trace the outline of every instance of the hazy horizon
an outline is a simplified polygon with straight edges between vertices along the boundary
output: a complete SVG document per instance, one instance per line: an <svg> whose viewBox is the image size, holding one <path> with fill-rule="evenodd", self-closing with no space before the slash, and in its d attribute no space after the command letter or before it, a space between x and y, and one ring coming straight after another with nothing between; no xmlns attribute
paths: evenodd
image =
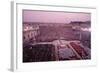
<svg viewBox="0 0 100 73"><path fill-rule="evenodd" d="M91 21L91 14L89 13L81 13L77 12L79 13L74 12L76 13L70 12L61 12L47 11L37 11L27 10L23 10L23 22L40 22L49 23L47 22L56 23L70 23L72 21L84 21L82 22L87 21Z"/></svg>

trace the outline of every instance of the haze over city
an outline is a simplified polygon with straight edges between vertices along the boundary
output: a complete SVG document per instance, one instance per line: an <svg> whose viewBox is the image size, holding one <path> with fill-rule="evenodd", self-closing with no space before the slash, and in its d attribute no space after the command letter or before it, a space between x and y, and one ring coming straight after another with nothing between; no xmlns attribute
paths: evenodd
<svg viewBox="0 0 100 73"><path fill-rule="evenodd" d="M63 12L45 11L24 10L23 13L23 47L23 61L24 63L29 62L37 62L54 61L71 60L84 60L91 59L91 15L90 13L86 13L82 12L81 13L77 12L78 13L72 12Z"/></svg>
<svg viewBox="0 0 100 73"><path fill-rule="evenodd" d="M74 13L70 12L60 12L46 11L36 11L28 10L24 10L23 13L24 17L23 18L23 22L40 22L49 23L47 22L56 23L70 23L72 21L84 21L82 22L86 21L90 21L91 19L91 14L89 13L81 13L77 12L79 13L72 12Z"/></svg>

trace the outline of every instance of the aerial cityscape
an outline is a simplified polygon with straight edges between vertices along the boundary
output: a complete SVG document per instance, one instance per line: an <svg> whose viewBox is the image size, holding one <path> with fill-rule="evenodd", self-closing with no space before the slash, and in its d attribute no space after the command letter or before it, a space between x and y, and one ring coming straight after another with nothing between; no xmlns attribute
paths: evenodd
<svg viewBox="0 0 100 73"><path fill-rule="evenodd" d="M71 12L51 11L33 10L23 10L23 32L23 61L24 63L31 62L40 62L57 61L62 61L79 60L86 60L91 59L91 15L90 13L78 12Z"/></svg>

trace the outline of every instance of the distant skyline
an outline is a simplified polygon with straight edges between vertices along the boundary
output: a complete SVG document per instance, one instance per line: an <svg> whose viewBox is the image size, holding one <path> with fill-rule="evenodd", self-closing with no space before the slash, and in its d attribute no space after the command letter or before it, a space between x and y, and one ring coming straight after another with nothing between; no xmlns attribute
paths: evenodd
<svg viewBox="0 0 100 73"><path fill-rule="evenodd" d="M89 13L81 13L77 12L79 13L67 12L61 12L47 11L37 11L27 10L23 10L23 22L40 22L49 23L47 22L56 23L70 23L72 21L84 21L82 22L87 21L91 21L91 14Z"/></svg>

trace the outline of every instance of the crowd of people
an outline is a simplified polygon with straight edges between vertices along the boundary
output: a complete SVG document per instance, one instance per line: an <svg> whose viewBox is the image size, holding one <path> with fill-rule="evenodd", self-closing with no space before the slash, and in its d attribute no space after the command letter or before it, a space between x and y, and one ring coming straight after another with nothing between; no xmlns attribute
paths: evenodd
<svg viewBox="0 0 100 73"><path fill-rule="evenodd" d="M56 59L55 56L55 49L54 45L50 44L37 44L35 45L28 45L24 46L23 51L23 62L35 62L48 61L54 61Z"/></svg>

